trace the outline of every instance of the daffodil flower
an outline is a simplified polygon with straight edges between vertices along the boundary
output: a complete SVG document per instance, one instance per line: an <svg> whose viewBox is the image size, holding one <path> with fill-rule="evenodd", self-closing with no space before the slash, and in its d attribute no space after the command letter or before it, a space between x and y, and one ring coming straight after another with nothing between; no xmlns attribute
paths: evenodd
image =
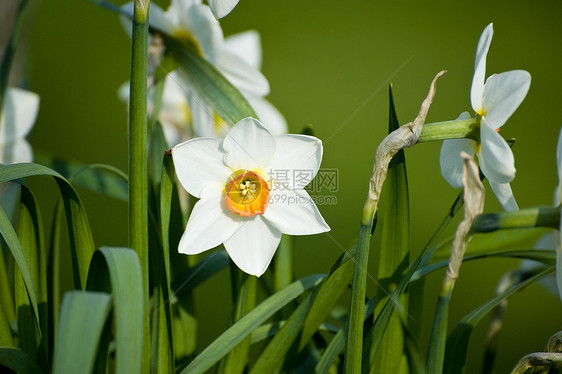
<svg viewBox="0 0 562 374"><path fill-rule="evenodd" d="M284 135L274 136L255 118L245 118L232 127L224 138L197 138L180 144L172 148L172 155L177 176L183 187L192 195L200 199L194 207L179 245L179 252L186 254L197 254L217 246L223 243L229 255L238 267L249 274L260 276L265 272L278 246L282 233L293 235L302 235L322 233L330 230L313 201L303 187L311 181L318 171L322 156L322 144L316 137L301 135ZM297 175L297 170L307 170L306 175Z"/></svg>
<svg viewBox="0 0 562 374"><path fill-rule="evenodd" d="M223 18L231 12L234 7L238 4L239 0L209 0L209 5L213 13L217 19Z"/></svg>
<svg viewBox="0 0 562 374"><path fill-rule="evenodd" d="M235 34L230 36L225 39L224 47L234 54L245 61L249 65L258 70L261 70L262 54L260 37L257 31L252 30ZM209 112L205 107L198 105L198 101L202 100L196 95L191 95L189 99L195 109L193 112L193 120L194 132L197 136L210 137L223 137L230 128L230 126L213 112ZM267 100L262 96L253 95L241 89L241 93L245 96L264 126L274 135L279 135L287 133L287 124L282 114Z"/></svg>
<svg viewBox="0 0 562 374"><path fill-rule="evenodd" d="M500 136L498 132L524 99L530 87L531 77L527 71L517 70L492 75L485 80L485 72L486 58L493 35L493 27L490 23L483 32L478 43L475 61L475 68L471 90L471 106L481 120L479 143L469 139L461 139L445 140L442 146L440 160L442 175L453 187L461 187L462 168L463 162L460 156L461 151L478 156L479 164L482 171L487 178L493 191L505 210L517 210L518 207L509 184L515 176L514 156L507 142ZM469 119L470 115L465 111L458 119Z"/></svg>

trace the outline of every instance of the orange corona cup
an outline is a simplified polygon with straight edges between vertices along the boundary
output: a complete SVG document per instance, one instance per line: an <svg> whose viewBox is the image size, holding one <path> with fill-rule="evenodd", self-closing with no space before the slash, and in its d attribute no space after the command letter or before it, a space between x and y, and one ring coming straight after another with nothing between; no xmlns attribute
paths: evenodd
<svg viewBox="0 0 562 374"><path fill-rule="evenodd" d="M260 214L264 214L268 204L269 195L270 191L268 183L257 173L253 171L242 170L238 170L230 176L226 185L226 194L225 198L227 206L231 211L242 216L247 217Z"/></svg>

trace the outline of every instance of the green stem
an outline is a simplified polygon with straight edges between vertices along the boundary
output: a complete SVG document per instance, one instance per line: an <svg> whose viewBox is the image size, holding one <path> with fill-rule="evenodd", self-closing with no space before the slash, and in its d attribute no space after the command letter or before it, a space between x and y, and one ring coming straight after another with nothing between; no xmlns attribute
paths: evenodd
<svg viewBox="0 0 562 374"><path fill-rule="evenodd" d="M475 217L471 227L471 233L486 233L504 229L527 228L544 227L558 229L560 228L560 223L561 207L537 207L524 209L517 211L497 213L483 214Z"/></svg>
<svg viewBox="0 0 562 374"><path fill-rule="evenodd" d="M5 95L8 83L10 71L15 53L15 49L22 23L24 10L29 0L20 0L17 11L12 35L4 51L0 67L0 114L2 113L4 104Z"/></svg>
<svg viewBox="0 0 562 374"><path fill-rule="evenodd" d="M355 266L352 285L350 308L347 333L347 339L345 359L344 363L345 373L349 374L360 373L362 362L364 309L365 305L366 283L368 262L371 234L376 207L376 202L369 198L364 206L357 246L357 250L355 260Z"/></svg>
<svg viewBox="0 0 562 374"><path fill-rule="evenodd" d="M417 143L457 138L465 138L472 139L476 141L480 141L480 116L465 120L455 120L425 124L417 141Z"/></svg>
<svg viewBox="0 0 562 374"><path fill-rule="evenodd" d="M144 304L142 372L147 374L150 370L150 338L148 260L148 215L147 160L147 95L148 31L149 22L148 13L150 0L135 0L134 7L132 38L132 51L129 124L129 246L138 252L143 278L143 291L146 302Z"/></svg>

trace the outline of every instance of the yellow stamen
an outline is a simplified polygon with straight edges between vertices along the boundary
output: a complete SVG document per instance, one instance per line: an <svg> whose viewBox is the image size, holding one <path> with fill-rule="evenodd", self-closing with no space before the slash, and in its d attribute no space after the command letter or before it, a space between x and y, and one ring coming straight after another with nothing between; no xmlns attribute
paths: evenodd
<svg viewBox="0 0 562 374"><path fill-rule="evenodd" d="M227 181L225 188L226 192L225 200L228 208L233 212L242 216L248 217L250 216L264 213L268 203L270 189L266 181L257 173L253 171L243 170L238 170L231 175Z"/></svg>

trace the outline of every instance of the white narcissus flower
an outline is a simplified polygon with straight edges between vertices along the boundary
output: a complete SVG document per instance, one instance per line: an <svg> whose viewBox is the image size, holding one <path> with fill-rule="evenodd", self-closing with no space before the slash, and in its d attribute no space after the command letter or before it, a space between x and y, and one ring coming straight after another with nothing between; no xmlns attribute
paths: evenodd
<svg viewBox="0 0 562 374"><path fill-rule="evenodd" d="M239 0L209 0L209 5L213 13L216 17L218 19L222 18L229 14L236 5L238 4Z"/></svg>
<svg viewBox="0 0 562 374"><path fill-rule="evenodd" d="M471 100L472 108L481 119L480 134L480 142L467 139L459 139L447 140L443 142L440 158L441 169L443 177L454 187L461 187L462 166L463 162L459 152L464 151L471 155L477 154L480 167L487 178L494 193L506 211L517 210L518 207L509 184L515 176L514 156L507 142L497 133L522 102L530 88L531 76L526 70L516 70L492 75L485 80L485 73L486 59L493 33L493 27L490 23L482 33L478 43L475 61L475 68L471 90ZM465 112L458 119L467 119L471 116Z"/></svg>
<svg viewBox="0 0 562 374"><path fill-rule="evenodd" d="M247 99L259 117L273 134L287 133L287 125L281 113L263 97L269 93L269 83L260 71L261 63L261 47L259 35L255 30L233 35L224 39L220 25L212 15L210 9L199 0L173 0L166 11L151 3L149 19L152 27L162 31L190 45L219 70ZM172 146L193 136L224 136L230 127L213 111L193 85L186 74L179 70L168 75L166 79L159 119L163 126L168 144ZM124 101L128 101L128 83L120 88L119 97ZM121 17L124 28L130 32L132 23L128 17ZM132 15L133 3L128 3L122 8Z"/></svg>
<svg viewBox="0 0 562 374"><path fill-rule="evenodd" d="M39 96L32 92L17 88L7 88L5 93L4 100L0 122L0 163L7 164L26 162L31 162L33 158L31 147L25 138L32 128L38 113L39 103Z"/></svg>
<svg viewBox="0 0 562 374"><path fill-rule="evenodd" d="M4 99L0 121L0 164L6 164L30 162L34 159L31 147L25 138L31 130L35 122L39 107L39 96L35 93L25 90L17 88L7 88L5 92ZM15 205L19 191L19 186L12 183L0 184L0 204L7 213L11 216L15 209Z"/></svg>
<svg viewBox="0 0 562 374"><path fill-rule="evenodd" d="M322 233L330 230L308 193L303 189L315 176L320 166L322 155L322 142L315 137L302 135L282 135L274 136L255 118L245 118L232 127L224 139L214 138L197 138L180 144L171 149L177 176L183 187L192 195L200 199L194 207L179 245L179 252L186 254L197 254L217 246L223 243L229 255L239 268L249 274L260 276L265 272L275 252L283 233L294 235L304 235ZM295 173L305 169L307 173Z"/></svg>

